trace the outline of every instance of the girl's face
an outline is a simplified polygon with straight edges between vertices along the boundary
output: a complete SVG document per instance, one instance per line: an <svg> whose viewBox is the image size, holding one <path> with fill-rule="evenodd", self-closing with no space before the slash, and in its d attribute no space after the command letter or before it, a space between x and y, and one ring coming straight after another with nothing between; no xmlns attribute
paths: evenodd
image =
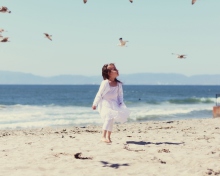
<svg viewBox="0 0 220 176"><path fill-rule="evenodd" d="M120 75L119 74L119 73L115 66L116 65L111 64L109 65L108 65L107 69L112 71L110 72L109 73L109 77L111 78L115 78Z"/></svg>

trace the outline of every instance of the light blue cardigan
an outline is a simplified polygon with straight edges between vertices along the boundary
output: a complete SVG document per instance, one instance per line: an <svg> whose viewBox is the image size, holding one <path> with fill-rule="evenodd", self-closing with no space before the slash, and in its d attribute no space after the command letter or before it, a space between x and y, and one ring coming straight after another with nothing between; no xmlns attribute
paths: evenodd
<svg viewBox="0 0 220 176"><path fill-rule="evenodd" d="M104 80L102 81L98 91L95 97L93 104L93 106L98 106L98 110L100 113L101 108L101 104L103 96L110 90L109 80L105 79L107 80ZM119 83L117 83L119 87L118 96L118 100L120 106L120 104L124 104L123 101L123 94L122 83L117 82Z"/></svg>

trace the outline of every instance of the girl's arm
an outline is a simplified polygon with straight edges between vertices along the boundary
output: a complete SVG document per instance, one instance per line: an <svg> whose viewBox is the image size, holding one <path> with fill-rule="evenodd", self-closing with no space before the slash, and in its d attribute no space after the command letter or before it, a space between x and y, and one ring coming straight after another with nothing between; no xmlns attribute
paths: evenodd
<svg viewBox="0 0 220 176"><path fill-rule="evenodd" d="M96 109L96 108L98 104L102 98L102 95L105 89L106 85L106 81L102 81L98 91L93 102L93 104L92 108L95 109Z"/></svg>
<svg viewBox="0 0 220 176"><path fill-rule="evenodd" d="M118 97L119 105L123 103L123 92L122 83L119 83L119 92Z"/></svg>

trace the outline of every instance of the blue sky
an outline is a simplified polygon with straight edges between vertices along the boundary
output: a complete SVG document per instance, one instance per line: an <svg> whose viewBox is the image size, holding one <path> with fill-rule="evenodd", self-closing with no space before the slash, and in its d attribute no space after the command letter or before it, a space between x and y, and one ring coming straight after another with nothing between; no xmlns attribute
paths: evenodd
<svg viewBox="0 0 220 176"><path fill-rule="evenodd" d="M6 43L0 43L0 70L15 71L33 74L43 76L50 76L67 74L74 75L84 75L88 76L101 75L101 69L104 63L114 62L118 68L121 74L142 73L180 73L188 76L202 74L220 74L219 63L220 33L220 0L199 0L193 5L191 5L191 0L135 0L132 4L127 0L88 0L87 5L80 0L68 0L62 1L46 0L24 0L20 1L10 0L0 0L0 6L6 6L13 12L9 14L0 13L0 27L8 31L1 34L5 37L9 37L10 42ZM129 41L126 48L122 48L117 46L119 37ZM177 59L172 53L187 54L187 59L183 60ZM42 33L51 33L53 41L46 39Z"/></svg>

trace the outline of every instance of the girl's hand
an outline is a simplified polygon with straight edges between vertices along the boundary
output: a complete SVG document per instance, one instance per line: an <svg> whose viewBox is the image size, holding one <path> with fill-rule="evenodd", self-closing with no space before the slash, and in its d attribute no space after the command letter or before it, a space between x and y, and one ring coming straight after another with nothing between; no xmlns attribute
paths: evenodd
<svg viewBox="0 0 220 176"><path fill-rule="evenodd" d="M94 104L92 107L93 110L96 110L96 106Z"/></svg>

